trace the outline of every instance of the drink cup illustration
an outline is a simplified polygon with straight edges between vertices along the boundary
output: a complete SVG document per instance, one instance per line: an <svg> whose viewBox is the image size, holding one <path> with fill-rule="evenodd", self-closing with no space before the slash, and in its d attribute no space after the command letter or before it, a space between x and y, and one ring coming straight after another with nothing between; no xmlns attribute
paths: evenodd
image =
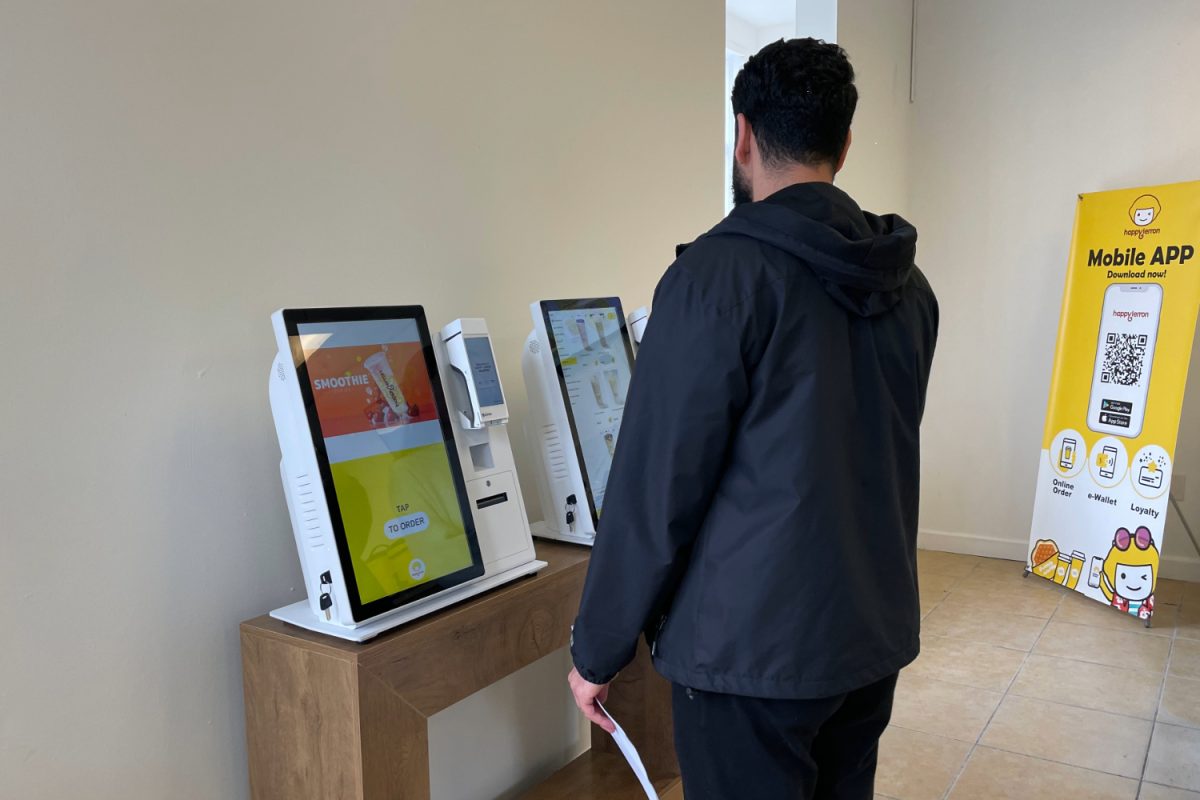
<svg viewBox="0 0 1200 800"><path fill-rule="evenodd" d="M607 337L605 333L602 320L598 319L593 321L594 326L598 334L601 346L605 349L609 349L610 347Z"/></svg>
<svg viewBox="0 0 1200 800"><path fill-rule="evenodd" d="M620 380L619 370L614 369L605 370L605 375L613 397L614 401L617 405L621 405Z"/></svg>
<svg viewBox="0 0 1200 800"><path fill-rule="evenodd" d="M592 374L590 382L597 404L602 408L606 408L608 407L603 398L602 391L601 381L598 374Z"/></svg>
<svg viewBox="0 0 1200 800"><path fill-rule="evenodd" d="M1070 569L1071 563L1070 557L1060 551L1056 558L1056 564L1054 582L1062 585L1066 585Z"/></svg>
<svg viewBox="0 0 1200 800"><path fill-rule="evenodd" d="M588 331L585 319L581 317L576 319L576 328L582 344L585 350L592 351L593 349L589 339Z"/></svg>
<svg viewBox="0 0 1200 800"><path fill-rule="evenodd" d="M610 454L610 458L615 455L615 438L611 432L606 432L604 435L604 440Z"/></svg>
<svg viewBox="0 0 1200 800"><path fill-rule="evenodd" d="M1077 550L1071 553L1069 571L1066 586L1071 589L1076 589L1085 563L1085 554Z"/></svg>
<svg viewBox="0 0 1200 800"><path fill-rule="evenodd" d="M408 405L395 377L394 373L385 353L381 351L372 355L364 360L363 365L374 380L380 391L381 395L391 410L397 417L402 418L408 414Z"/></svg>

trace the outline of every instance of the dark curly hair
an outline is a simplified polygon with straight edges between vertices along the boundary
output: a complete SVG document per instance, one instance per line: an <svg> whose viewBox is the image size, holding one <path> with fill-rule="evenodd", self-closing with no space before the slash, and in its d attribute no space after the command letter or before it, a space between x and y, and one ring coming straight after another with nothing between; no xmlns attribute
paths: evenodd
<svg viewBox="0 0 1200 800"><path fill-rule="evenodd" d="M847 138L858 98L853 69L844 50L837 45L810 38L777 41L769 44L748 60L734 82L731 99L734 114L744 114L754 132L764 163L771 167L796 162L812 166L837 161Z"/></svg>

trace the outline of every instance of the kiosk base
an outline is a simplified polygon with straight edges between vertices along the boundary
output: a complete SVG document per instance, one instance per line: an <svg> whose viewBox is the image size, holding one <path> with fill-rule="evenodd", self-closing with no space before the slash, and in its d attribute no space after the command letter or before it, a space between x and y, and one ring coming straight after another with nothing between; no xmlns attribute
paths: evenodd
<svg viewBox="0 0 1200 800"><path fill-rule="evenodd" d="M391 629L498 587L513 580L536 573L547 566L547 562L535 560L514 568L481 578L477 581L456 587L436 596L415 602L354 627L343 626L323 619L313 614L307 600L297 602L270 612L271 617L307 630L354 642L365 642Z"/></svg>
<svg viewBox="0 0 1200 800"><path fill-rule="evenodd" d="M591 550L547 541L537 549L548 564L539 573L361 644L324 637L264 616L242 623L240 631L250 798L254 800L431 800L430 719L458 702L569 644L570 630L583 588ZM617 677L607 706L634 743L662 800L680 800L673 736L670 684L653 670L648 647L641 642L635 660ZM611 736L592 725L592 749L519 798L526 800L626 800L645 797ZM545 687L546 697L568 697L565 682ZM472 742L454 742L460 757L469 759Z"/></svg>
<svg viewBox="0 0 1200 800"><path fill-rule="evenodd" d="M587 546L589 547L593 545L595 540L595 536L569 533L557 533L549 531L544 521L530 524L531 532L534 537L549 540L558 541Z"/></svg>

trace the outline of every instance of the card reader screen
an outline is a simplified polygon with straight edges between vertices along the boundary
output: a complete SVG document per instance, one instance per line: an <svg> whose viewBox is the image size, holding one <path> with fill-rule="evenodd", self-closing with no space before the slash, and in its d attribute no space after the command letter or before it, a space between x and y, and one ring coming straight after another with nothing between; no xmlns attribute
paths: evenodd
<svg viewBox="0 0 1200 800"><path fill-rule="evenodd" d="M618 303L597 304L593 301L583 301L573 308L551 308L546 311L547 323L568 403L570 415L597 519L602 512L609 474L622 420L626 397L632 372L632 355L622 311Z"/></svg>
<svg viewBox="0 0 1200 800"><path fill-rule="evenodd" d="M504 404L504 399L496 365L489 338L485 336L464 336L464 343L478 396L480 407L500 406Z"/></svg>
<svg viewBox="0 0 1200 800"><path fill-rule="evenodd" d="M360 602L363 606L455 575L466 580L477 570L473 526L465 525L463 508L420 329L416 319L372 319L297 324L293 347L305 367L299 373L310 391L336 496L336 509L331 502L331 516L339 517Z"/></svg>

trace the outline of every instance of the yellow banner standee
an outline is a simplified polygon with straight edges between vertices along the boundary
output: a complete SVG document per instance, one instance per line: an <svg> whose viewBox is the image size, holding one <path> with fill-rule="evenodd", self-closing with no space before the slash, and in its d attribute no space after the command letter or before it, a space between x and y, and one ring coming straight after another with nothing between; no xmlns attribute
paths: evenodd
<svg viewBox="0 0 1200 800"><path fill-rule="evenodd" d="M1179 423L1200 298L1200 184L1194 182L1079 195L1066 282L1035 499L1028 563L1033 573L1148 621L1152 615Z"/></svg>

